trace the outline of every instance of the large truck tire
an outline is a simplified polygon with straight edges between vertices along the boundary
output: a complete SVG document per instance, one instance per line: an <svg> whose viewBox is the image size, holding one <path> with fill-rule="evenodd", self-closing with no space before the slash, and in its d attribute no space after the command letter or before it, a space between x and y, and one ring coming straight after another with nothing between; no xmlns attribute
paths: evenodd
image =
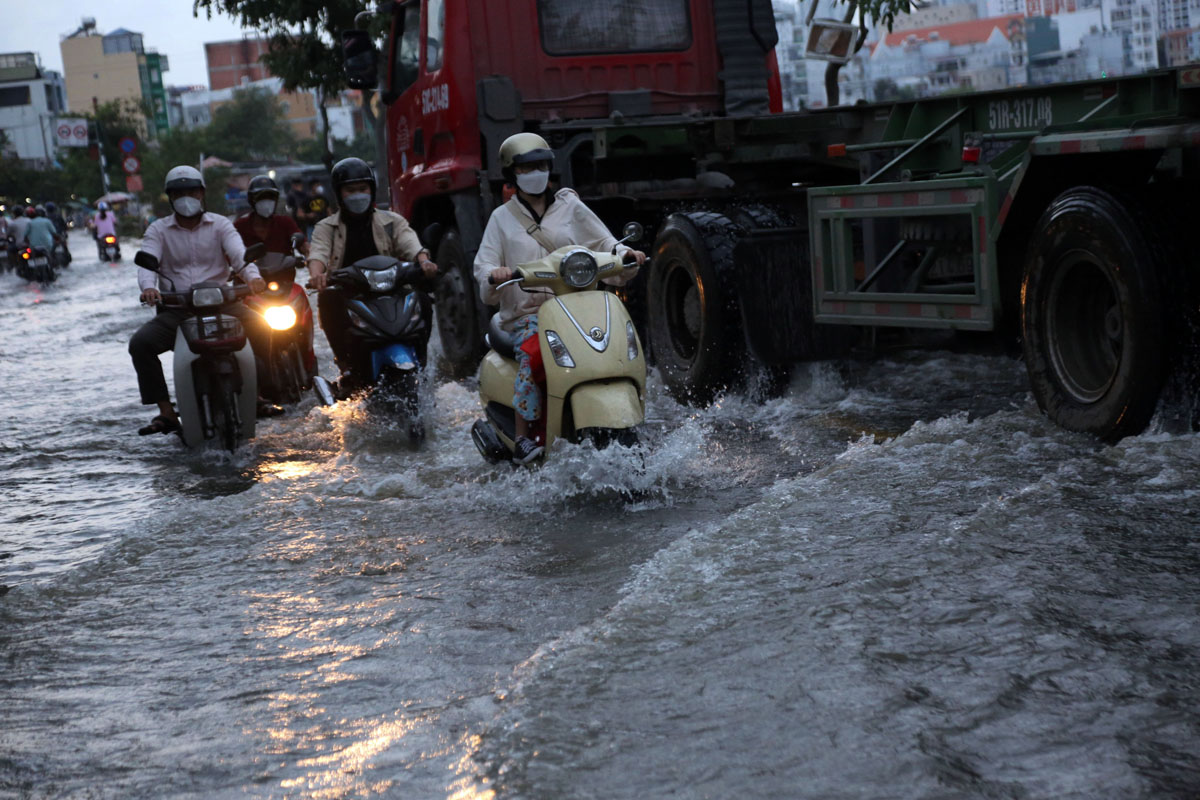
<svg viewBox="0 0 1200 800"><path fill-rule="evenodd" d="M451 377L460 378L474 374L485 351L479 320L479 307L478 288L473 275L473 266L468 260L457 231L451 228L443 236L437 250L436 260L441 273L435 292L438 331L442 347L441 369Z"/></svg>
<svg viewBox="0 0 1200 800"><path fill-rule="evenodd" d="M705 404L719 391L733 384L738 376L737 367L745 348L731 282L738 227L724 215L706 212L688 212L669 215L655 240L647 286L648 324L651 352L669 392L681 401Z"/></svg>
<svg viewBox="0 0 1200 800"><path fill-rule="evenodd" d="M1052 420L1065 429L1093 433L1109 442L1142 431L1153 416L1167 371L1166 324L1159 282L1164 270L1153 230L1133 209L1137 207L1095 187L1075 187L1058 196L1041 216L1031 241L1022 282L1021 321L1024 355L1033 391L1039 405Z"/></svg>

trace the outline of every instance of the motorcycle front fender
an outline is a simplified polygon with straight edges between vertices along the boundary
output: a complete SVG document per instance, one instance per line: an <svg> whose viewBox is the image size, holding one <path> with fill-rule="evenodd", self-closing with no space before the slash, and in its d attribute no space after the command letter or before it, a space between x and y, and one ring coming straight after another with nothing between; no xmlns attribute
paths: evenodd
<svg viewBox="0 0 1200 800"><path fill-rule="evenodd" d="M385 367L394 366L402 370L418 369L420 365L414 348L402 343L394 343L373 351L371 355L372 367L372 381L377 380Z"/></svg>
<svg viewBox="0 0 1200 800"><path fill-rule="evenodd" d="M569 398L573 423L576 430L587 428L600 428L618 430L635 427L644 421L644 406L636 384L631 380L600 381L584 384L574 389Z"/></svg>

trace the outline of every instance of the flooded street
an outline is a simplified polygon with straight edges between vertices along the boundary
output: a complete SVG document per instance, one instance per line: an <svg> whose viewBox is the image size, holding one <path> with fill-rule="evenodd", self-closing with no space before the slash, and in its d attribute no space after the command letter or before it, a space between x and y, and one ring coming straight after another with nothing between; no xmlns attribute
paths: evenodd
<svg viewBox="0 0 1200 800"><path fill-rule="evenodd" d="M99 264L86 236L72 234L75 263L45 290L0 274L0 381L8 401L0 432L0 708L0 797L29 798L975 798L1194 798L1200 790L1200 485L1200 435L1151 430L1113 446L1051 426L1031 400L1022 363L998 354L902 349L873 358L799 366L785 396L760 404L735 396L703 411L675 404L651 377L646 441L633 450L565 446L537 471L485 465L468 436L479 405L470 382L434 385L429 440L413 449L403 431L352 402L323 410L310 397L283 417L260 421L258 438L235 454L187 451L173 438L135 435L152 413L139 404L127 340L151 312L138 305L132 241L123 243L124 263ZM318 334L321 372L331 373L332 355Z"/></svg>

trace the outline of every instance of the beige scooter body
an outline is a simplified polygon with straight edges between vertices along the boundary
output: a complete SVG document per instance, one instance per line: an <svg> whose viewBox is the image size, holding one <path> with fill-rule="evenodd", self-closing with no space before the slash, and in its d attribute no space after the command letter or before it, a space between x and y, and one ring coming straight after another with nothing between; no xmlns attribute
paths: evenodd
<svg viewBox="0 0 1200 800"><path fill-rule="evenodd" d="M580 247L564 247L541 260L515 269L527 287L549 286L557 295L541 305L538 312L538 339L546 375L545 421L547 450L558 437L576 441L588 431L630 431L644 422L645 358L639 337L625 306L615 294L597 288L601 279L617 274L624 268L616 256L590 251ZM482 359L479 376L481 402L491 429L511 454L514 443L510 428L486 414L490 404L502 406L508 414L512 412L517 362L492 349ZM590 254L597 263L596 278L583 288L569 286L558 273L564 256L581 251ZM558 360L547 336L556 336L569 357L569 363L560 354ZM476 436L482 454L489 456Z"/></svg>

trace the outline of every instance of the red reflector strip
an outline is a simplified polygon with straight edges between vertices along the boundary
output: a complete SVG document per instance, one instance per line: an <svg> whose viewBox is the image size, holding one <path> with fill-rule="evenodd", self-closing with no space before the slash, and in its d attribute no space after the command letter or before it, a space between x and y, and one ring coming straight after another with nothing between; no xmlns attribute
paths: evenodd
<svg viewBox="0 0 1200 800"><path fill-rule="evenodd" d="M843 143L839 144L832 144L827 146L827 157L832 158L844 157L846 154L846 145Z"/></svg>

